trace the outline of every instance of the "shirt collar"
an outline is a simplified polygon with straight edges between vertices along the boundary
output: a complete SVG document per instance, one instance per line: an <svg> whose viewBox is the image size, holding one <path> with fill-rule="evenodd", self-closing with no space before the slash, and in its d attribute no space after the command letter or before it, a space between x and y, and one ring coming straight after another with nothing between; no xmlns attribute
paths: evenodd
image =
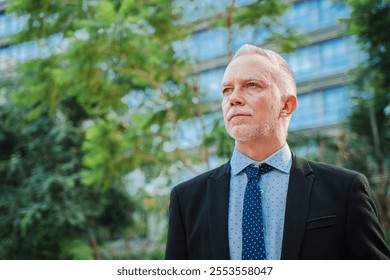
<svg viewBox="0 0 390 280"><path fill-rule="evenodd" d="M292 163L292 157L290 149L287 142L283 147L274 153L264 160L259 162L251 159L245 155L240 152L235 148L232 155L230 165L231 163L231 170L233 175L236 175L245 169L249 165L253 164L258 165L262 163L266 163L270 165L276 169L280 171L288 174L290 171Z"/></svg>

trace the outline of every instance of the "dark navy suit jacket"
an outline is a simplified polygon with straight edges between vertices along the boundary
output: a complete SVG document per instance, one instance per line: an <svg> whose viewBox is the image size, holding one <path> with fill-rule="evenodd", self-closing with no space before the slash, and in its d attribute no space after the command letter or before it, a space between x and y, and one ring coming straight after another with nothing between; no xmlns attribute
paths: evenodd
<svg viewBox="0 0 390 280"><path fill-rule="evenodd" d="M366 177L356 172L325 164L308 161L294 155L290 176L287 196L282 246L281 259L390 259L390 252L384 240L383 230L379 224L375 207L370 194L370 189ZM166 249L166 259L194 259L198 260L229 259L228 228L228 212L230 177L230 162L176 186L171 193L169 216L169 225Z"/></svg>

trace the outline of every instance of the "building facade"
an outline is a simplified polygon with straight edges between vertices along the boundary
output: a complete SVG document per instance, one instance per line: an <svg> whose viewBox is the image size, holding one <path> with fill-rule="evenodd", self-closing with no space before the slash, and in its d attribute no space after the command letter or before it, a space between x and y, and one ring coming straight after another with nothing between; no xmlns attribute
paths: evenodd
<svg viewBox="0 0 390 280"><path fill-rule="evenodd" d="M293 70L297 83L299 107L292 119L290 126L291 131L306 129L324 128L331 130L335 128L346 119L350 111L350 91L347 86L348 80L348 71L358 64L360 55L353 37L347 35L346 27L341 19L348 17L350 8L341 1L325 0L304 0L302 1L293 1L292 5L287 11L283 20L286 25L298 29L306 38L305 43L293 53L283 55ZM197 31L192 35L187 45L189 51L199 63L199 80L205 94L204 99L209 102L217 102L220 98L220 82L227 63L227 52L228 32L222 28L205 28ZM261 41L256 36L255 28L247 28L240 31L233 41L232 48L236 49L241 45L245 43L261 45ZM192 14L193 20L198 20L209 15L205 12ZM254 1L237 1L237 5L244 5ZM201 1L210 3L217 1Z"/></svg>

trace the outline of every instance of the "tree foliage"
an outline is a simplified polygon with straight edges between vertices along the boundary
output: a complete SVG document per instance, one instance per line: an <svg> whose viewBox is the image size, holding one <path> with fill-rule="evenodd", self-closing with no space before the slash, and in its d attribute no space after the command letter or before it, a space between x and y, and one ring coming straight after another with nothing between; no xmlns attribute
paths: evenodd
<svg viewBox="0 0 390 280"><path fill-rule="evenodd" d="M88 244L91 240L97 239L102 242L111 239L122 229L130 225L131 219L132 204L125 192L119 189L112 189L107 191L97 188L86 188L81 182L80 177L81 149L82 133L80 128L71 123L65 114L50 118L46 113L32 122L25 119L25 110L10 103L0 106L0 142L1 146L0 169L0 175L2 179L0 183L0 203L1 215L0 222L2 230L0 236L0 259L7 259L80 259L93 258L96 253Z"/></svg>
<svg viewBox="0 0 390 280"><path fill-rule="evenodd" d="M225 155L228 147L232 142L222 130L223 125L220 121L211 135L206 135L204 115L210 112L209 105L203 104L202 92L194 76L194 61L176 53L176 46L193 30L191 24L183 24L179 6L188 1L152 0L50 1L14 0L7 3L7 12L26 19L27 23L24 29L11 39L12 45L32 41L37 42L36 57L17 66L11 87L6 87L8 102L2 105L0 140L2 145L1 174L5 179L1 184L0 207L5 214L0 220L3 231L0 240L1 258L99 258L99 244L120 234L121 230L131 224L131 213L134 207L124 190L126 174L140 168L147 173L147 183L176 167L196 172L196 166L208 160L209 147L219 143L219 155ZM230 38L227 50L232 51L232 39L240 27L262 25L269 38L276 38L279 46L289 50L297 41L292 40L295 35L281 26L277 20L287 8L283 1L267 1L254 1L250 7L236 7L235 0L218 12L218 16L205 19L209 26L222 26L228 30ZM207 144L194 148L189 152L181 147L178 124L193 119L200 120L201 134Z"/></svg>
<svg viewBox="0 0 390 280"><path fill-rule="evenodd" d="M219 14L214 21L214 25L226 27L229 33L229 41L228 41L230 56L233 56L233 50L231 45L234 38L236 38L243 28L250 26L255 28L256 36L262 38L262 44L274 49L279 52L291 52L302 43L303 37L294 30L283 23L282 18L287 9L292 4L285 1L266 0L258 1L239 7L236 0L231 0L225 11Z"/></svg>
<svg viewBox="0 0 390 280"><path fill-rule="evenodd" d="M173 42L180 37L180 30L174 25L176 16L172 14L171 1L146 1L139 3L131 0L123 1L68 1L64 2L42 1L37 6L31 1L14 1L6 8L10 12L29 17L26 29L14 38L16 43L28 40L38 40L50 48L50 56L40 57L25 64L22 70L27 74L18 95L19 104L31 105L29 116L33 119L49 108L49 113L54 114L62 100L74 98L87 114L90 120L84 145L86 170L82 173L86 184L96 184L108 187L120 180L121 176L133 170L141 164L159 161L163 162L165 157L156 151L162 150L161 145L152 139L169 134L166 122L175 123L188 108L189 93L177 84L183 81L184 77L179 67L183 63L174 55ZM175 114L172 109L173 100L182 98L185 103L175 102ZM145 89L149 89L149 97L142 94ZM152 124L156 127L155 132L148 129ZM141 100L142 104L135 104L132 100ZM187 109L181 109L181 105L186 105ZM98 140L99 135L107 138Z"/></svg>
<svg viewBox="0 0 390 280"><path fill-rule="evenodd" d="M190 30L190 25L178 24L180 18L179 9L172 9L172 5L180 5L169 0L150 0L139 3L133 0L113 1L40 1L39 5L27 0L11 1L7 8L8 12L27 17L27 27L13 39L15 43L33 40L50 48L50 55L40 57L25 64L22 71L27 74L17 97L18 103L30 106L29 116L34 119L48 109L50 114L54 114L61 102L73 97L89 117L88 128L83 146L85 168L82 178L87 185L97 184L106 187L120 182L122 176L141 166L155 165L162 170L178 160L186 168L192 169L200 161L207 160L207 149L202 148L206 157L185 158L179 142L176 124L181 120L191 118L203 119L204 111L198 85L188 78L192 73L193 65L188 65L187 60L175 53L174 45L184 39ZM211 24L226 27L231 37L237 35L231 27L259 26L268 39L276 39L285 52L297 43L297 36L287 28L283 28L279 19L288 6L284 1L267 1L254 1L250 6L238 7L234 0L223 10L217 11L217 16L206 20ZM231 41L227 47L231 53Z"/></svg>
<svg viewBox="0 0 390 280"><path fill-rule="evenodd" d="M390 229L390 209L389 205L390 173L390 81L390 40L387 33L387 27L390 23L390 1L386 0L365 1L361 0L351 0L347 3L353 8L349 20L351 33L356 36L359 44L363 50L364 58L361 65L355 72L355 80L354 84L356 91L352 113L350 117L350 127L351 131L349 151L346 156L351 167L355 167L369 175L370 180L374 188L379 206L379 212L385 227Z"/></svg>

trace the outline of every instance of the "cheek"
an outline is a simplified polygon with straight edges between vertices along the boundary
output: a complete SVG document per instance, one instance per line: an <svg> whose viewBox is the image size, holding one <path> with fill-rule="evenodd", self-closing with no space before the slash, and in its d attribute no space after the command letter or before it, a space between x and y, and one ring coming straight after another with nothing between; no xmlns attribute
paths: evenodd
<svg viewBox="0 0 390 280"><path fill-rule="evenodd" d="M226 100L223 100L221 104L222 111L224 116L226 115L228 108Z"/></svg>
<svg viewBox="0 0 390 280"><path fill-rule="evenodd" d="M280 110L279 107L279 103L273 99L269 98L265 98L260 102L258 102L252 106L252 109L255 113L263 118L268 118L277 115L279 115Z"/></svg>

